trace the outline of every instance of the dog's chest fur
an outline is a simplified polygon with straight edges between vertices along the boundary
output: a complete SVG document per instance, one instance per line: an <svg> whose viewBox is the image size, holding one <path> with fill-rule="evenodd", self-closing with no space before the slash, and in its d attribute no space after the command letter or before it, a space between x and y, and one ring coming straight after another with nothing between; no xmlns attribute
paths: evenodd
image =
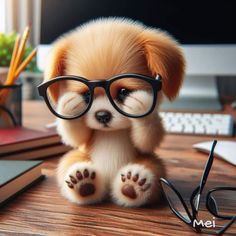
<svg viewBox="0 0 236 236"><path fill-rule="evenodd" d="M96 168L104 174L107 180L111 180L120 168L133 160L135 156L135 150L132 143L130 138L129 131L125 130L121 130L117 131L106 132L102 131L96 131L94 138L93 147L91 153L91 158Z"/></svg>

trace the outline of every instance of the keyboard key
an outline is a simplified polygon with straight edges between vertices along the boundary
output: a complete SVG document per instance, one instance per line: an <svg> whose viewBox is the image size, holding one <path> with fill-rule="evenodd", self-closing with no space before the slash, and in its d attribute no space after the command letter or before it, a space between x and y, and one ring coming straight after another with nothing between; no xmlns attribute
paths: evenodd
<svg viewBox="0 0 236 236"><path fill-rule="evenodd" d="M183 126L181 125L174 125L176 126L172 126L170 129L171 132L178 132L178 133L182 132L183 128Z"/></svg>
<svg viewBox="0 0 236 236"><path fill-rule="evenodd" d="M195 129L195 133L198 134L204 134L205 132L205 128L200 126L196 126Z"/></svg>
<svg viewBox="0 0 236 236"><path fill-rule="evenodd" d="M184 117L189 118L193 117L192 116L192 114L190 113L186 113L185 112Z"/></svg>
<svg viewBox="0 0 236 236"><path fill-rule="evenodd" d="M202 114L198 113L196 113L192 116L196 119L202 119L203 118Z"/></svg>
<svg viewBox="0 0 236 236"><path fill-rule="evenodd" d="M185 126L183 132L186 133L194 133L194 127L191 125L187 125L189 126Z"/></svg>
<svg viewBox="0 0 236 236"><path fill-rule="evenodd" d="M213 119L213 115L211 114L202 114L204 120L205 119L209 119L209 120Z"/></svg>
<svg viewBox="0 0 236 236"><path fill-rule="evenodd" d="M229 130L224 130L222 129L218 131L219 136L220 135L224 135L228 136L229 134ZM231 135L232 135L232 134L231 133Z"/></svg>
<svg viewBox="0 0 236 236"><path fill-rule="evenodd" d="M216 128L214 127L206 127L206 134L213 135L217 134L218 133Z"/></svg>

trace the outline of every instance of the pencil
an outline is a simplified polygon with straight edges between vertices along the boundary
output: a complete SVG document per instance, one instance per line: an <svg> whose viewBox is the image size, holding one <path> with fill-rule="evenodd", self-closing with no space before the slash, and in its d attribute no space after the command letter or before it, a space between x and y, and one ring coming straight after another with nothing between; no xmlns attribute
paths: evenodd
<svg viewBox="0 0 236 236"><path fill-rule="evenodd" d="M25 68L30 62L36 54L37 52L37 48L35 48L28 56L21 64L17 69L15 73L14 78L16 79L19 75Z"/></svg>
<svg viewBox="0 0 236 236"><path fill-rule="evenodd" d="M15 42L13 51L10 64L8 73L7 78L5 82L5 86L6 85L13 79L11 79L13 75L12 71L16 58L16 57L18 51L20 40L20 35L17 35Z"/></svg>
<svg viewBox="0 0 236 236"><path fill-rule="evenodd" d="M24 52L26 42L28 38L30 30L31 29L27 26L24 31L22 38L16 58L14 62L14 64L12 70L13 75L10 81L9 80L9 84L13 84L13 83L15 79L14 75L16 70L19 65L21 59Z"/></svg>

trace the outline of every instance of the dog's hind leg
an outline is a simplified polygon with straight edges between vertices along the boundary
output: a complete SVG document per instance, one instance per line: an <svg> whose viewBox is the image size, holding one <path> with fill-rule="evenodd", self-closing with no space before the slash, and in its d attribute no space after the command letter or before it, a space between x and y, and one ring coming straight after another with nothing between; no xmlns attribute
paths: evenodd
<svg viewBox="0 0 236 236"><path fill-rule="evenodd" d="M65 155L60 162L58 167L57 174L57 179L63 196L64 196L71 201L80 204L91 204L96 203L102 201L106 193L106 189L104 179L102 175L94 166L87 154L77 150L73 150Z"/></svg>
<svg viewBox="0 0 236 236"><path fill-rule="evenodd" d="M152 203L157 202L161 195L159 180L160 178L165 176L165 169L163 163L155 155L145 154L141 154L134 162L127 165L121 168L115 178L112 184L112 198L116 204L131 207L136 207Z"/></svg>

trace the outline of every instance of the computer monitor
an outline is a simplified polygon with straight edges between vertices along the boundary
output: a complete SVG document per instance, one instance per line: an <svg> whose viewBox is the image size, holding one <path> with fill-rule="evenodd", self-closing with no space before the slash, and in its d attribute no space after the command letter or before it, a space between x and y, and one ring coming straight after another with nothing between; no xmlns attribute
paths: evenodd
<svg viewBox="0 0 236 236"><path fill-rule="evenodd" d="M236 27L235 29L236 16L235 12L236 6L236 0L230 0L225 1L219 0L195 1L183 0L179 1L171 0L121 0L117 1L105 0L101 0L97 1L93 0L41 0L40 15L39 40L40 44L50 44L59 36L83 23L95 18L112 16L125 17L140 21L147 25L167 31L177 39L182 45L187 61L186 78L178 101L172 104L165 102L163 107L172 109L193 110L197 109L204 110L219 110L221 107L218 99L218 95L215 80L216 76L236 75ZM45 58L42 55L45 48L41 46L42 50L38 57ZM39 65L43 70L43 64L39 61Z"/></svg>

